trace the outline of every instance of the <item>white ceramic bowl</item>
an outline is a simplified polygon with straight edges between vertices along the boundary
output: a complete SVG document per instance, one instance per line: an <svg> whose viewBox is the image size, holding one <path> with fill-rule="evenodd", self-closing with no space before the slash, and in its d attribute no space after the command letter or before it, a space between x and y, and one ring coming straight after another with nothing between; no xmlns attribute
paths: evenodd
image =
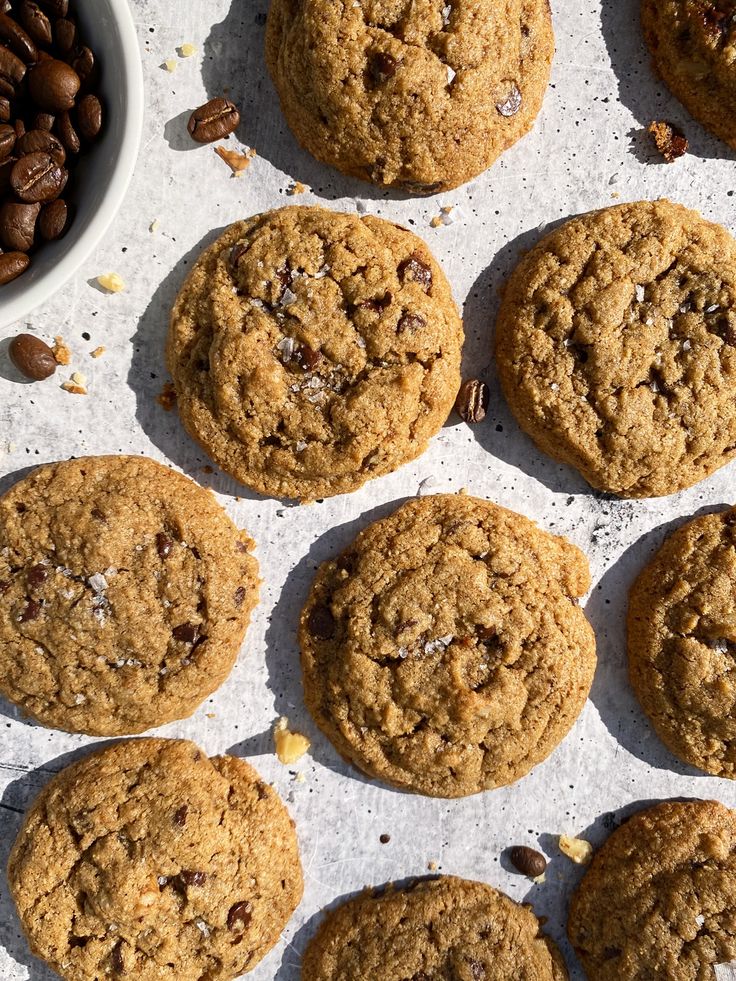
<svg viewBox="0 0 736 981"><path fill-rule="evenodd" d="M144 107L143 80L138 41L132 16L127 0L73 0L73 11L79 23L82 37L95 53L102 72L100 89L106 114L103 136L91 151L82 156L74 172L74 197L77 208L76 217L67 235L59 241L45 245L34 254L29 270L9 284L0 287L0 329L21 320L55 293L77 270L101 240L120 208L134 170L140 143Z"/></svg>

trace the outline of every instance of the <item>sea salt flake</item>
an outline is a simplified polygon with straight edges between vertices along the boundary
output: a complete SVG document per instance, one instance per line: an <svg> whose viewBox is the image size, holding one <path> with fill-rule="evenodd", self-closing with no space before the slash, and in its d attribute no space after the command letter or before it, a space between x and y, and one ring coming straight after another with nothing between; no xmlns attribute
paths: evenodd
<svg viewBox="0 0 736 981"><path fill-rule="evenodd" d="M295 339L290 337L284 337L275 345L281 354L283 363L287 363L291 361L297 346Z"/></svg>
<svg viewBox="0 0 736 981"><path fill-rule="evenodd" d="M637 284L635 287L636 298L638 302L643 302L645 295L645 289L643 285Z"/></svg>
<svg viewBox="0 0 736 981"><path fill-rule="evenodd" d="M74 695L74 705L80 705L86 702L86 695L79 693Z"/></svg>
<svg viewBox="0 0 736 981"><path fill-rule="evenodd" d="M686 339L682 344L682 350L687 351L691 350L692 345L690 340Z"/></svg>
<svg viewBox="0 0 736 981"><path fill-rule="evenodd" d="M301 453L308 445L306 441L300 440L295 444L295 449L297 453Z"/></svg>
<svg viewBox="0 0 736 981"><path fill-rule="evenodd" d="M452 12L452 8L451 4L446 4L443 8L441 13L442 15L442 23L443 27L448 27Z"/></svg>
<svg viewBox="0 0 736 981"><path fill-rule="evenodd" d="M195 925L207 939L210 935L210 930L206 922L202 918L198 918L194 920Z"/></svg>
<svg viewBox="0 0 736 981"><path fill-rule="evenodd" d="M282 294L280 302L283 307L287 307L294 304L297 300L297 296L291 289L287 287Z"/></svg>
<svg viewBox="0 0 736 981"><path fill-rule="evenodd" d="M715 312L720 309L719 305L717 304L713 304L706 308L705 312L709 314Z"/></svg>
<svg viewBox="0 0 736 981"><path fill-rule="evenodd" d="M402 659L406 659L409 653L408 648L402 646L397 650L398 657Z"/></svg>
<svg viewBox="0 0 736 981"><path fill-rule="evenodd" d="M447 82L448 86L451 86L456 76L456 72L451 66L447 65L446 67L447 75Z"/></svg>
<svg viewBox="0 0 736 981"><path fill-rule="evenodd" d="M96 594L102 593L108 586L107 578L99 572L89 577L88 581L90 586Z"/></svg>

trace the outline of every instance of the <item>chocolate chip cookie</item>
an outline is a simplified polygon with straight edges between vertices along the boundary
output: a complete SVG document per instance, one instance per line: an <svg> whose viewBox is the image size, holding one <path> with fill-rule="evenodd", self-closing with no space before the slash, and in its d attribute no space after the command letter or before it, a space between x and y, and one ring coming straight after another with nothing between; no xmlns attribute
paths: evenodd
<svg viewBox="0 0 736 981"><path fill-rule="evenodd" d="M406 888L370 891L330 911L305 952L302 968L302 981L471 981L566 981L568 975L562 958L554 943L541 932L541 924L529 906L518 905L504 894L483 883L447 876L436 879L420 881Z"/></svg>
<svg viewBox="0 0 736 981"><path fill-rule="evenodd" d="M635 815L615 831L595 855L570 905L568 935L590 981L641 981L655 978L670 981L716 981L713 965L736 961L736 814L716 801L667 801Z"/></svg>
<svg viewBox="0 0 736 981"><path fill-rule="evenodd" d="M642 0L641 12L645 39L651 52L655 68L669 88L693 116L715 135L736 149L736 71L734 57L736 46L736 3L732 0Z"/></svg>
<svg viewBox="0 0 736 981"><path fill-rule="evenodd" d="M580 216L552 232L521 260L506 286L497 326L496 352L504 393L519 422L544 452L577 468L592 486L625 497L650 497L673 493L710 475L736 456L736 243L725 229L678 205L664 200L627 204Z"/></svg>
<svg viewBox="0 0 736 981"><path fill-rule="evenodd" d="M700 517L678 529L669 537L631 588L628 622L628 648L630 677L634 690L661 739L682 760L716 775L736 778L736 677L734 673L736 653L736 508Z"/></svg>
<svg viewBox="0 0 736 981"><path fill-rule="evenodd" d="M11 893L32 950L67 981L96 981L103 978L133 978L137 981L199 981L203 978L231 979L252 969L274 945L302 896L302 876L294 825L276 792L243 760L225 755L209 759L188 740L145 739L117 743L63 769L39 795L26 817L10 856L8 872Z"/></svg>
<svg viewBox="0 0 736 981"><path fill-rule="evenodd" d="M344 758L368 774L401 788L438 797L460 797L514 782L547 757L567 733L585 704L595 668L594 634L577 602L590 585L585 555L567 541L541 531L526 518L488 502L466 496L439 495L411 501L367 528L339 558L321 565L301 617L300 633L306 702L316 721Z"/></svg>
<svg viewBox="0 0 736 981"><path fill-rule="evenodd" d="M17 483L0 500L0 692L46 726L95 735L131 734L188 715L225 680L233 665L258 596L258 575L250 538L235 527L210 493L190 480L143 456L88 457L42 466Z"/></svg>
<svg viewBox="0 0 736 981"><path fill-rule="evenodd" d="M286 119L300 143L316 157L348 175L426 195L459 186L487 169L498 157L531 129L546 91L555 46L548 0L406 0L364 0L352 3L336 3L332 0L272 0L267 27L266 58Z"/></svg>
<svg viewBox="0 0 736 981"><path fill-rule="evenodd" d="M424 243L404 228L374 217L332 213L321 208L295 207L270 212L233 225L198 260L173 307L167 358L177 392L179 412L187 430L227 473L265 495L311 500L351 491L371 478L388 473L422 453L452 409L460 383L459 371L463 332L448 282Z"/></svg>

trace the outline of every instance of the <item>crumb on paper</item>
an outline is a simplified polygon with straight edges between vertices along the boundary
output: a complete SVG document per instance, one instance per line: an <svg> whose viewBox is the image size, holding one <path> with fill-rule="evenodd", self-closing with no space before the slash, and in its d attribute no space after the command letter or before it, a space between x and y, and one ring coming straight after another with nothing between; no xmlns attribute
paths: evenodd
<svg viewBox="0 0 736 981"><path fill-rule="evenodd" d="M452 213L454 209L455 205L449 205L447 206L442 206L440 210L440 214L433 217L430 222L431 227L436 228L453 224L454 220Z"/></svg>
<svg viewBox="0 0 736 981"><path fill-rule="evenodd" d="M560 835L559 840L559 847L560 851L577 864L588 864L592 858L593 852L592 845L587 840L565 835Z"/></svg>
<svg viewBox="0 0 736 981"><path fill-rule="evenodd" d="M277 722L274 728L274 742L277 756L281 763L289 765L297 761L307 752L311 744L309 739L301 733L290 731L288 727L288 718L282 716Z"/></svg>
<svg viewBox="0 0 736 981"><path fill-rule="evenodd" d="M437 486L438 482L434 476L430 475L422 480L419 484L416 494L417 497L421 497L426 496L432 493L432 489Z"/></svg>
<svg viewBox="0 0 736 981"><path fill-rule="evenodd" d="M536 884L543 884L546 880L546 875L543 871L541 874L535 877L532 877L532 881Z"/></svg>
<svg viewBox="0 0 736 981"><path fill-rule="evenodd" d="M430 860L427 866L428 870L433 872L438 870L438 862L434 860Z"/></svg>
<svg viewBox="0 0 736 981"><path fill-rule="evenodd" d="M102 274L97 277L97 282L102 288L111 293L117 293L123 291L125 288L125 284L121 277L115 272Z"/></svg>
<svg viewBox="0 0 736 981"><path fill-rule="evenodd" d="M71 352L65 343L62 336L58 335L54 337L54 343L52 349L57 364L64 366L70 365L71 359Z"/></svg>
<svg viewBox="0 0 736 981"><path fill-rule="evenodd" d="M177 49L178 53L181 58L189 58L196 54L198 50L196 46L188 42L183 44Z"/></svg>
<svg viewBox="0 0 736 981"><path fill-rule="evenodd" d="M105 354L106 350L105 346L99 346L93 350L90 355L93 359L97 359L101 357Z"/></svg>
<svg viewBox="0 0 736 981"><path fill-rule="evenodd" d="M213 150L230 168L234 175L238 176L249 167L252 160L256 155L256 151L250 148L243 152L227 149L226 147L218 146Z"/></svg>
<svg viewBox="0 0 736 981"><path fill-rule="evenodd" d="M651 122L647 130L652 137L657 150L666 163L672 163L687 152L689 144L688 140L680 130L669 122L663 120Z"/></svg>
<svg viewBox="0 0 736 981"><path fill-rule="evenodd" d="M86 387L87 382L87 378L83 373L79 371L74 371L71 376L71 380L74 384L82 387Z"/></svg>
<svg viewBox="0 0 736 981"><path fill-rule="evenodd" d="M288 188L286 193L291 196L300 195L305 193L309 190L308 186L299 181L294 181Z"/></svg>
<svg viewBox="0 0 736 981"><path fill-rule="evenodd" d="M163 66L167 72L172 73L176 71L177 66L177 62L174 58L170 58L165 60Z"/></svg>
<svg viewBox="0 0 736 981"><path fill-rule="evenodd" d="M201 472L204 474L209 474L207 475L214 473L214 469L208 464L201 467Z"/></svg>
<svg viewBox="0 0 736 981"><path fill-rule="evenodd" d="M161 407L166 411L170 411L175 407L177 398L175 389L172 382L166 382L163 387L160 393L156 396L156 400Z"/></svg>
<svg viewBox="0 0 736 981"><path fill-rule="evenodd" d="M85 387L76 383L72 379L61 384L61 388L65 391L71 394L86 396L88 393Z"/></svg>
<svg viewBox="0 0 736 981"><path fill-rule="evenodd" d="M300 784L306 783L307 778L305 774L301 770L295 774L294 781Z"/></svg>
<svg viewBox="0 0 736 981"><path fill-rule="evenodd" d="M158 218L156 218L149 224L149 232L154 233L158 230L160 226L160 222Z"/></svg>
<svg viewBox="0 0 736 981"><path fill-rule="evenodd" d="M209 713L205 713L205 714L208 719L212 719L216 718L216 713L212 712L207 712Z"/></svg>

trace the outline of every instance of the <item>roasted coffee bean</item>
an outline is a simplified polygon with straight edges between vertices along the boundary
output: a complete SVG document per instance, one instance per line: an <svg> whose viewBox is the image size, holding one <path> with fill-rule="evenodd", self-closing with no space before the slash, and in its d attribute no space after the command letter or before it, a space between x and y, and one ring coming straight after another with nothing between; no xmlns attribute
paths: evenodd
<svg viewBox="0 0 736 981"><path fill-rule="evenodd" d="M227 928L233 932L240 933L244 932L250 923L252 918L252 903L245 901L234 904L230 909L227 918Z"/></svg>
<svg viewBox="0 0 736 981"><path fill-rule="evenodd" d="M100 101L95 95L90 94L85 96L79 101L76 112L77 128L80 136L88 142L95 141L102 128L102 107Z"/></svg>
<svg viewBox="0 0 736 981"><path fill-rule="evenodd" d="M57 367L57 363L51 348L39 338L31 334L23 333L13 338L9 347L9 354L13 363L20 373L30 380L43 380L53 375ZM4 256L0 256L1 263Z"/></svg>
<svg viewBox="0 0 736 981"><path fill-rule="evenodd" d="M14 127L6 124L0 124L0 160L4 160L10 156L16 144L16 135Z"/></svg>
<svg viewBox="0 0 736 981"><path fill-rule="evenodd" d="M10 252L8 253L0 254L0 286L4 285L12 281L22 274L27 269L30 264L30 260L27 254L16 252Z"/></svg>
<svg viewBox="0 0 736 981"><path fill-rule="evenodd" d="M35 43L26 31L11 17L5 13L0 13L0 41L4 41L10 48L26 65L35 63L38 58L38 52Z"/></svg>
<svg viewBox="0 0 736 981"><path fill-rule="evenodd" d="M313 608L309 615L307 625L309 632L318 639L323 640L330 640L334 635L336 626L336 622L331 612L327 606L319 605Z"/></svg>
<svg viewBox="0 0 736 981"><path fill-rule="evenodd" d="M14 127L17 139L19 139L25 135L26 129L24 121L21 119L16 119L14 123Z"/></svg>
<svg viewBox="0 0 736 981"><path fill-rule="evenodd" d="M76 154L80 152L81 144L78 134L71 119L70 113L66 111L60 114L56 119L55 129L58 136L68 153L72 154Z"/></svg>
<svg viewBox="0 0 736 981"><path fill-rule="evenodd" d="M19 13L22 25L36 44L45 47L51 46L53 40L51 23L48 17L33 0L22 0Z"/></svg>
<svg viewBox="0 0 736 981"><path fill-rule="evenodd" d="M86 89L91 85L96 78L96 62L93 53L89 47L83 45L75 54L71 62L71 66L78 76L82 87Z"/></svg>
<svg viewBox="0 0 736 981"><path fill-rule="evenodd" d="M547 865L547 861L544 855L536 850L526 846L515 846L510 849L509 857L512 863L517 870L523 874L532 878L536 878L545 872Z"/></svg>
<svg viewBox="0 0 736 981"><path fill-rule="evenodd" d="M486 415L490 398L489 388L485 383L476 379L465 381L461 386L455 404L455 408L459 416L467 423L477 423L483 420Z"/></svg>
<svg viewBox="0 0 736 981"><path fill-rule="evenodd" d="M9 99L3 96L0 96L0 122L9 122L11 117L11 108Z"/></svg>
<svg viewBox="0 0 736 981"><path fill-rule="evenodd" d="M33 124L33 129L36 129L50 132L53 128L55 121L55 116L47 113L39 113L34 117Z"/></svg>
<svg viewBox="0 0 736 981"><path fill-rule="evenodd" d="M395 58L391 55L385 52L375 52L370 56L369 63L369 74L372 85L377 86L386 82L396 74L398 64Z"/></svg>
<svg viewBox="0 0 736 981"><path fill-rule="evenodd" d="M73 215L72 208L61 197L43 206L38 221L38 229L42 239L46 241L54 241L63 237L69 229Z"/></svg>
<svg viewBox="0 0 736 981"><path fill-rule="evenodd" d="M26 67L22 60L8 48L0 46L0 94L10 98L14 98L16 94L16 86L22 82L26 75Z"/></svg>
<svg viewBox="0 0 736 981"><path fill-rule="evenodd" d="M398 273L400 278L403 282L410 281L414 281L418 283L423 287L425 291L429 291L432 284L432 274L430 265L424 260L420 253L415 252L401 263L398 268Z"/></svg>
<svg viewBox="0 0 736 981"><path fill-rule="evenodd" d="M10 176L16 161L16 157L11 157L6 160L0 162L0 199L10 190Z"/></svg>
<svg viewBox="0 0 736 981"><path fill-rule="evenodd" d="M66 159L66 152L60 141L53 135L47 131L40 129L34 129L26 132L16 143L15 154L19 158L32 153L43 152L47 153L58 166L63 166Z"/></svg>
<svg viewBox="0 0 736 981"><path fill-rule="evenodd" d="M54 27L54 35L57 46L60 52L65 55L72 51L75 47L77 38L77 31L76 26L73 21L66 19L58 19Z"/></svg>
<svg viewBox="0 0 736 981"><path fill-rule="evenodd" d="M42 206L38 203L28 204L7 201L0 209L0 238L3 248L16 252L29 252L32 248L34 243L36 223Z"/></svg>
<svg viewBox="0 0 736 981"><path fill-rule="evenodd" d="M80 78L74 68L60 60L52 58L35 65L29 72L28 83L30 96L39 108L48 112L60 112L72 108L81 84Z"/></svg>
<svg viewBox="0 0 736 981"><path fill-rule="evenodd" d="M67 16L69 8L69 0L40 0L42 6L50 12L54 17L64 18Z"/></svg>
<svg viewBox="0 0 736 981"><path fill-rule="evenodd" d="M193 112L188 124L188 132L195 141L201 143L210 143L228 136L237 128L240 122L240 114L236 106L231 102L222 98L216 98L201 106Z"/></svg>
<svg viewBox="0 0 736 981"><path fill-rule="evenodd" d="M58 165L48 153L40 151L26 155L17 161L11 173L11 186L16 195L21 201L30 203L51 201L60 195L65 187L68 175L66 171Z"/></svg>

